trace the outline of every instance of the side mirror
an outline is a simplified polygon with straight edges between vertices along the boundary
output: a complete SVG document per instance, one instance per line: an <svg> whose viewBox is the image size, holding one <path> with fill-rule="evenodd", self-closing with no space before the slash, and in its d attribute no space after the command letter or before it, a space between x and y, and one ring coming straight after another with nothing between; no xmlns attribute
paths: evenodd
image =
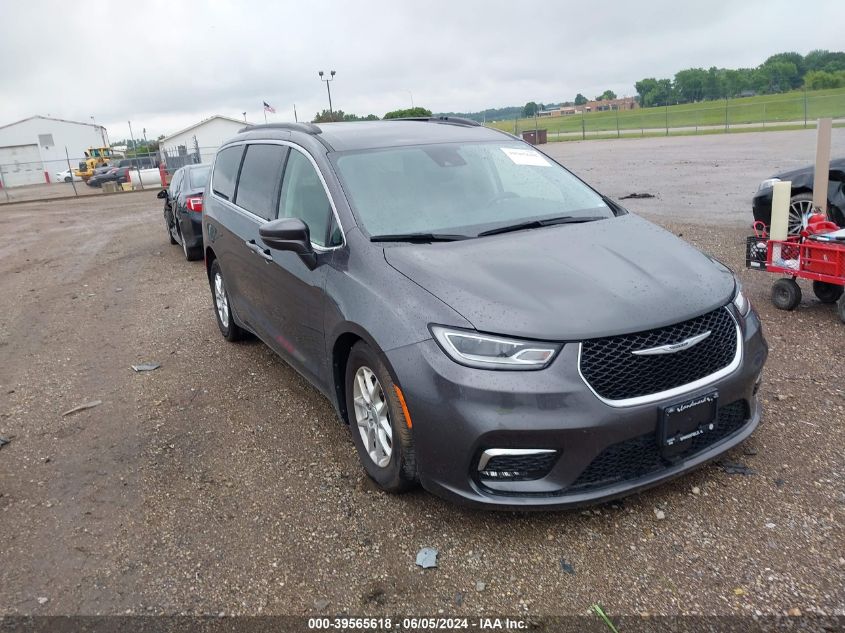
<svg viewBox="0 0 845 633"><path fill-rule="evenodd" d="M162 189L157 195L158 200L159 199L163 199L167 198L167 191L166 189Z"/></svg>
<svg viewBox="0 0 845 633"><path fill-rule="evenodd" d="M299 255L309 268L313 269L316 265L316 256L311 245L309 227L300 218L282 218L267 223L259 229L259 234L263 242L271 249L283 251L290 251Z"/></svg>

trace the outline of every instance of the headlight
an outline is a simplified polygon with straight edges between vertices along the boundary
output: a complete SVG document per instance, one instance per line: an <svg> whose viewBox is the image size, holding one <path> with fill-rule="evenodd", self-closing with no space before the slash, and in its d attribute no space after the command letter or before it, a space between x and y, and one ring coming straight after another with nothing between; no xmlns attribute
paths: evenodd
<svg viewBox="0 0 845 633"><path fill-rule="evenodd" d="M781 181L779 178L770 178L762 181L758 187L758 191L760 191L771 188L775 185L774 184Z"/></svg>
<svg viewBox="0 0 845 633"><path fill-rule="evenodd" d="M535 370L548 366L563 345L546 343L493 336L464 330L449 329L440 326L432 325L431 330L444 352L459 364L486 369Z"/></svg>
<svg viewBox="0 0 845 633"><path fill-rule="evenodd" d="M750 302L744 294L742 288L740 281L737 278L736 283L736 292L732 302L741 316L747 316L751 308Z"/></svg>

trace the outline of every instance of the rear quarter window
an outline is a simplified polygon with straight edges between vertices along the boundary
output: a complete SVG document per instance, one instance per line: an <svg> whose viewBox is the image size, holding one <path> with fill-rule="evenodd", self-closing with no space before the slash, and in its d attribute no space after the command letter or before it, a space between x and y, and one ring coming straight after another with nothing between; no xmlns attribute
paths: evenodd
<svg viewBox="0 0 845 633"><path fill-rule="evenodd" d="M243 146L239 145L224 149L218 153L215 161L212 184L212 188L214 193L227 200L232 200L234 196L235 186L243 152Z"/></svg>

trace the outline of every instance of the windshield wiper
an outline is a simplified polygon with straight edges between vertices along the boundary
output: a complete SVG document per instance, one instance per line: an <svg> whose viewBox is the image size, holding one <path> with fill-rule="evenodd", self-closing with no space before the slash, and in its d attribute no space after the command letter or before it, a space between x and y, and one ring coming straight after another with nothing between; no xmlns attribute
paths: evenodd
<svg viewBox="0 0 845 633"><path fill-rule="evenodd" d="M405 234L393 234L370 236L370 242L401 242L420 243L457 241L471 238L471 236L460 234L419 233L409 233Z"/></svg>
<svg viewBox="0 0 845 633"><path fill-rule="evenodd" d="M538 220L534 220L487 230L479 233L478 237L486 236L528 229L539 228L552 225L563 224L582 223L606 219L606 216L560 216L560 217Z"/></svg>

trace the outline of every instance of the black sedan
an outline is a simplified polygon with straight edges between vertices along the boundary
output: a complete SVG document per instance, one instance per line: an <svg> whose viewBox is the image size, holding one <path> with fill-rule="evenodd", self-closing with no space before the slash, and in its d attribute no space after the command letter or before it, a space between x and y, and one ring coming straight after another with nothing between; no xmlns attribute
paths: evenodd
<svg viewBox="0 0 845 633"><path fill-rule="evenodd" d="M116 182L119 184L129 182L128 169L113 166L96 170L94 175L85 183L89 186L100 188L107 182Z"/></svg>
<svg viewBox="0 0 845 633"><path fill-rule="evenodd" d="M771 207L774 182L782 181L792 182L789 218L789 234L797 235L801 228L803 216L812 209L814 174L814 165L783 172L761 182L752 202L754 220L769 226L771 218ZM830 166L828 192L828 214L831 220L840 226L845 227L845 158L831 159Z"/></svg>
<svg viewBox="0 0 845 633"><path fill-rule="evenodd" d="M159 192L158 197L164 200L164 216L166 229L171 244L181 244L187 261L203 259L202 217L203 201L203 193L208 177L210 165L190 165L178 169L174 174L168 188Z"/></svg>

